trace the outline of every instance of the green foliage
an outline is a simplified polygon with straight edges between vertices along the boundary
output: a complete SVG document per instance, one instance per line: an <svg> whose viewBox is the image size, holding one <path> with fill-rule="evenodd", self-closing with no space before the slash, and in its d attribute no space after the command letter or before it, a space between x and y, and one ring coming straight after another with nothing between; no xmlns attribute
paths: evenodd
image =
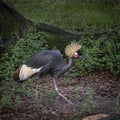
<svg viewBox="0 0 120 120"><path fill-rule="evenodd" d="M15 105L13 106L18 106L19 102L21 96L15 94L20 93L20 95L25 95L29 98L33 98L33 95L31 94L31 90L33 90L33 89L29 89L26 84L25 84L20 87L14 82L12 77L15 70L15 68L16 68L23 64L29 57L38 52L47 48L47 44L45 40L47 36L44 32L37 32L35 28L31 28L28 33L24 38L18 38L18 39L17 43L13 46L10 46L9 51L8 53L3 54L1 59L0 76L1 80L0 85L3 87L0 87L0 92L3 96L0 102L3 106L5 105L12 106L11 100L13 100ZM29 81L29 86L33 86L31 88L33 88L34 85L32 81Z"/></svg>
<svg viewBox="0 0 120 120"><path fill-rule="evenodd" d="M69 77L64 77L64 80L65 84L70 84L71 81Z"/></svg>
<svg viewBox="0 0 120 120"><path fill-rule="evenodd" d="M49 107L49 111L52 111L54 105L56 98L55 100L56 96L56 92L53 88L53 90L47 90L47 88L43 86L40 86L39 89L38 97L35 105L37 106L34 106L38 109L42 110L43 113L47 111Z"/></svg>
<svg viewBox="0 0 120 120"><path fill-rule="evenodd" d="M88 25L92 26L90 25L105 26L118 25L120 24L119 7L120 2L111 1L107 0L103 1L92 0L74 0L76 1L70 0L61 0L63 1L55 0L57 1L51 0L45 0L47 1L39 0L33 0L35 1L29 0L20 0L13 3L11 0L6 0L9 3L13 4L13 5L18 11L28 18L36 22L40 22L39 21L47 23L53 24L60 27L68 30L77 32L81 30L87 26Z"/></svg>
<svg viewBox="0 0 120 120"><path fill-rule="evenodd" d="M15 5L16 1L17 0L4 0L5 2L11 6Z"/></svg>
<svg viewBox="0 0 120 120"><path fill-rule="evenodd" d="M37 32L35 28L31 28L27 35L23 38L20 38L17 43L13 46L11 46L9 50L11 52L3 54L3 56L1 60L1 61L5 61L1 63L0 72L0 77L6 77L3 79L7 80L10 80L11 76L12 74L13 76L14 69L18 67L28 59L29 59L29 57L38 52L47 48L47 44L45 40L45 39L47 35L45 33Z"/></svg>
<svg viewBox="0 0 120 120"><path fill-rule="evenodd" d="M11 104L11 96L9 95L5 95L7 96L3 96L1 100L1 105L4 106L10 106Z"/></svg>
<svg viewBox="0 0 120 120"><path fill-rule="evenodd" d="M83 103L82 101L78 107L78 113L75 113L81 115L85 113L90 113L95 109L96 105L95 104L94 97L95 93L93 89L87 89L85 93L86 94L86 98L84 101L83 99ZM77 91L75 92L79 92L78 93L76 97L78 100L81 100L81 98L79 94L80 94L80 92L79 88L75 90ZM82 108L82 109L81 110L81 108Z"/></svg>
<svg viewBox="0 0 120 120"><path fill-rule="evenodd" d="M83 39L79 42L82 44L82 55L84 58L83 62L77 59L76 61L75 59L75 65L70 72L72 72L69 74L80 75L85 75L93 72L102 71L109 71L113 74L117 76L120 74L120 53L119 55L120 47L120 41L119 43L120 36L118 35L114 35L109 38L103 36L98 39L99 40L94 40L92 34L90 35L91 31L90 31L89 35L91 36L88 37Z"/></svg>
<svg viewBox="0 0 120 120"><path fill-rule="evenodd" d="M84 109L88 111L89 112L91 112L94 107L95 109L94 98L94 91L91 89L86 91L87 97L86 101L84 103Z"/></svg>

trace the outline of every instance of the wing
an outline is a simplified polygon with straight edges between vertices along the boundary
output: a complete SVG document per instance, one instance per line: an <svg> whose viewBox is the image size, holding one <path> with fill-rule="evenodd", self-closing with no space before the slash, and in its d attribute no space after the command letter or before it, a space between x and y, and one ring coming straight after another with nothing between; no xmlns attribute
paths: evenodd
<svg viewBox="0 0 120 120"><path fill-rule="evenodd" d="M46 65L45 64L39 72L38 73L39 78L40 76L44 76L46 74L50 73L50 72L52 69L52 61L49 61Z"/></svg>
<svg viewBox="0 0 120 120"><path fill-rule="evenodd" d="M42 51L31 57L25 64L29 67L35 68L39 68L47 64L48 63L50 62L48 61L54 61L52 62L62 60L62 56L59 50L44 50L46 51Z"/></svg>

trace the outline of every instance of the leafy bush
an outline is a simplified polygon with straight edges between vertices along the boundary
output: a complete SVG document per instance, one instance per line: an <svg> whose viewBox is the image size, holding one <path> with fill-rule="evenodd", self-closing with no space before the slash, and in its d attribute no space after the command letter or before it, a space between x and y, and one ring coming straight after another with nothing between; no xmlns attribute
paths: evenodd
<svg viewBox="0 0 120 120"><path fill-rule="evenodd" d="M47 48L47 42L45 40L47 36L44 32L37 32L35 28L31 28L28 33L24 38L18 38L18 39L17 43L13 46L10 46L9 51L8 53L3 54L1 61L0 74L1 81L0 84L3 87L0 87L0 93L2 94L2 98L0 102L2 105L0 106L5 106L5 105L14 107L11 101L14 97L14 106L18 106L20 98L20 96L16 95L17 92L26 94L26 96L31 97L32 97L31 92L30 94L31 88L30 90L24 85L18 89L16 84L13 80L12 77L14 72L16 68L23 64L28 58L39 51L43 50ZM32 81L29 81L29 86L32 85L34 85Z"/></svg>
<svg viewBox="0 0 120 120"><path fill-rule="evenodd" d="M15 69L16 68L18 67L27 60L31 56L39 51L43 50L47 48L47 44L45 40L45 39L47 36L45 33L41 32L37 32L35 28L31 28L25 38L22 38L18 39L17 43L15 45L10 47L9 52L10 53L7 53L3 54L3 56L1 60L2 62L0 70L0 77L4 77L5 80L10 80L11 77L10 77L13 73Z"/></svg>
<svg viewBox="0 0 120 120"><path fill-rule="evenodd" d="M119 33L118 35L114 35L109 38L105 37L104 36L99 38L98 40L94 40L93 37L89 36L89 37L80 41L80 42L82 45L82 52L84 59L83 61L76 60L75 67L74 66L72 70L74 74L75 73L82 75L88 74L92 72L99 71L109 71L116 76L120 74L120 53L119 55L120 48L120 44L119 40L120 38Z"/></svg>

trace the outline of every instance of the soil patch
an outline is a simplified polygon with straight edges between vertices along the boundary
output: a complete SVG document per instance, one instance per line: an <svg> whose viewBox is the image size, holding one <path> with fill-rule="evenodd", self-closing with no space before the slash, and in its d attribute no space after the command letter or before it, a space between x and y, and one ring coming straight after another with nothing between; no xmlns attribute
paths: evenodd
<svg viewBox="0 0 120 120"><path fill-rule="evenodd" d="M1 108L0 115L0 120L47 120L82 120L83 117L96 114L106 114L117 113L116 99L120 91L120 80L117 79L110 74L108 73L99 73L85 77L70 77L70 79L63 80L63 78L57 83L58 85L59 91L73 103L73 105L71 105L65 101L62 97L55 93L52 78L48 76L42 79L40 85L40 92L39 96L38 101L39 102L35 103L30 98L24 97L23 98L20 102L21 102L19 108L15 109L11 109L7 107Z"/></svg>

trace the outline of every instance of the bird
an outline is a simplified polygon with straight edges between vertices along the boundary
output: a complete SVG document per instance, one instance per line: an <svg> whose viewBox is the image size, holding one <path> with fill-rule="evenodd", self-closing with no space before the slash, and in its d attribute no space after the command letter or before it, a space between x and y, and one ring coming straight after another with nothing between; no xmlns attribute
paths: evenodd
<svg viewBox="0 0 120 120"><path fill-rule="evenodd" d="M61 76L62 75L66 72L72 67L73 63L73 59L81 58L80 59L82 60L83 58L81 54L81 45L77 42L71 42L71 43L67 45L65 49L65 53L68 58L68 63L64 62L64 59L60 51L61 50L45 50L41 51L34 55L18 68L17 69L14 73L13 75L13 79L19 83L23 82L27 80L32 77L32 76L37 75L39 81L39 78L41 78L46 75L49 74L52 76L54 83L55 89L59 95L63 97L65 100L71 104L73 104L67 98L60 93L58 88L56 82ZM38 93L36 91L36 97ZM38 90L38 85L37 88ZM39 85L39 82L38 83Z"/></svg>

